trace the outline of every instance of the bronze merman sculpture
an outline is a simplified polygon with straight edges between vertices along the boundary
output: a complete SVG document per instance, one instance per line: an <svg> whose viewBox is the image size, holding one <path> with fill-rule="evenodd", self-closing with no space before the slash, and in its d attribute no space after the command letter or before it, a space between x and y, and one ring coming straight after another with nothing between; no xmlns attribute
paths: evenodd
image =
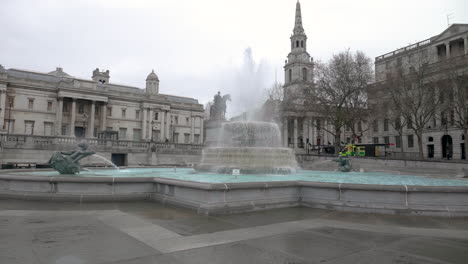
<svg viewBox="0 0 468 264"><path fill-rule="evenodd" d="M55 152L50 159L49 162L50 165L61 174L74 174L79 173L81 167L79 163L80 160L96 153L92 151L88 151L88 145L85 143L78 144L78 150L67 152Z"/></svg>

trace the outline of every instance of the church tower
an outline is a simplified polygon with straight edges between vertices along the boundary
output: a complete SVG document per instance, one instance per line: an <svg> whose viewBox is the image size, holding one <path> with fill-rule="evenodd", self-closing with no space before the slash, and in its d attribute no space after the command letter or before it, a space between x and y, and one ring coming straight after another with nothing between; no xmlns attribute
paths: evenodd
<svg viewBox="0 0 468 264"><path fill-rule="evenodd" d="M291 44L291 51L288 55L284 68L285 71L284 86L285 97L293 92L297 95L297 93L301 93L309 89L313 89L313 69L314 67L312 58L307 51L307 38L302 24L301 7L299 1L296 3L295 22L293 33L290 38Z"/></svg>

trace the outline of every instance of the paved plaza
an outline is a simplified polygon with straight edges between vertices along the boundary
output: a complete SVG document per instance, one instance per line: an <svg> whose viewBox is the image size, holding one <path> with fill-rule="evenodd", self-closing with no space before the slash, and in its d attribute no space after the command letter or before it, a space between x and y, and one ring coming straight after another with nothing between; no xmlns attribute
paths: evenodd
<svg viewBox="0 0 468 264"><path fill-rule="evenodd" d="M0 200L0 263L17 264L43 264L126 263L130 264L153 263L335 263L468 263L468 218L444 218L413 216L401 216L351 213L305 208L290 208L221 216L202 216L186 210L165 207L160 204L148 202L86 204L35 202Z"/></svg>

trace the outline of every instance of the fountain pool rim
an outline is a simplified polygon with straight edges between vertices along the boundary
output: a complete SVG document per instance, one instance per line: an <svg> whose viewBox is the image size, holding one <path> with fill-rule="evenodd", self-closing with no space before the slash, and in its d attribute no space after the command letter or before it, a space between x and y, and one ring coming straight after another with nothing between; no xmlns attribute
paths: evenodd
<svg viewBox="0 0 468 264"><path fill-rule="evenodd" d="M31 170L1 170L0 175L0 198L37 200L88 202L148 200L157 201L191 209L203 214L220 214L261 210L280 207L302 206L362 212L372 212L400 214L418 214L452 216L468 216L468 186L433 186L365 184L298 181L248 182L222 183L208 183L189 181L160 177L131 177L35 176L27 175ZM9 174L13 171L18 175Z"/></svg>

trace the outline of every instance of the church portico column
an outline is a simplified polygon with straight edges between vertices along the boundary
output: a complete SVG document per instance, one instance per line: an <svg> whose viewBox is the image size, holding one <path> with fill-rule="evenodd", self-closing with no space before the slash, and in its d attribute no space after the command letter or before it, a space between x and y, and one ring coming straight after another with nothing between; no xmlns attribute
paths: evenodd
<svg viewBox="0 0 468 264"><path fill-rule="evenodd" d="M55 134L57 136L62 136L61 130L62 130L63 109L63 98L59 97L58 99L57 97L57 104L56 115Z"/></svg>
<svg viewBox="0 0 468 264"><path fill-rule="evenodd" d="M200 118L200 138L201 144L204 144L205 143L204 138L204 122L203 118Z"/></svg>
<svg viewBox="0 0 468 264"><path fill-rule="evenodd" d="M93 99L91 102L90 116L89 119L89 124L87 132L87 138L92 138L94 137L95 119L95 102Z"/></svg>
<svg viewBox="0 0 468 264"><path fill-rule="evenodd" d="M142 108L142 123L141 134L142 138L141 138L143 141L146 140L146 132L147 130L146 125L147 121L146 116L146 109L144 108Z"/></svg>
<svg viewBox="0 0 468 264"><path fill-rule="evenodd" d="M72 98L71 116L70 121L70 127L69 136L71 137L75 137L75 130L76 112L76 98Z"/></svg>
<svg viewBox="0 0 468 264"><path fill-rule="evenodd" d="M283 120L283 146L288 147L288 118L285 117Z"/></svg>
<svg viewBox="0 0 468 264"><path fill-rule="evenodd" d="M165 125L166 130L165 134L166 138L170 141L172 140L172 136L170 134L170 129L173 129L169 126L171 126L170 121L171 123L169 111L167 111L166 110L165 115L166 127Z"/></svg>
<svg viewBox="0 0 468 264"><path fill-rule="evenodd" d="M298 135L298 120L296 116L294 119L294 138L293 140L294 144L294 148L297 148L298 146L298 139L297 141Z"/></svg>
<svg viewBox="0 0 468 264"><path fill-rule="evenodd" d="M448 42L445 43L446 49L446 58L450 58L450 43Z"/></svg>

